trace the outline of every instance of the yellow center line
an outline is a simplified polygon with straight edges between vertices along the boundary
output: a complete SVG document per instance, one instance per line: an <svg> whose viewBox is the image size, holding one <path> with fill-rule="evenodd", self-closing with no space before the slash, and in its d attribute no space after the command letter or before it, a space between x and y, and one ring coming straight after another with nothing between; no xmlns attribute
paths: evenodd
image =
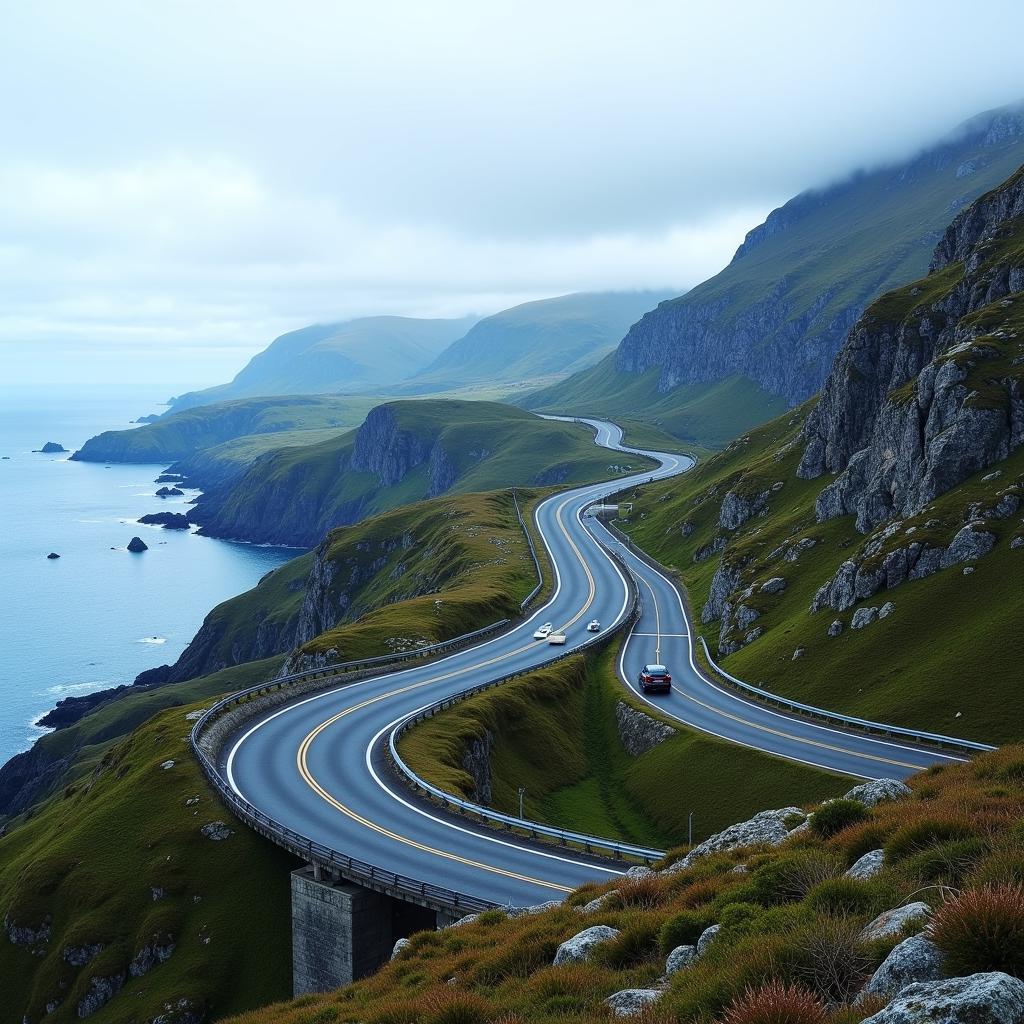
<svg viewBox="0 0 1024 1024"><path fill-rule="evenodd" d="M388 838L430 854L503 876L564 892L571 892L571 888L497 867L424 844L394 832L360 815L337 799L317 781L308 766L308 753L313 742L324 730L345 717L363 708L394 696L488 667L511 658L535 646L532 642L505 654L372 697L325 720L308 733L299 747L296 760L299 773L308 786L330 805L351 819ZM567 629L581 619L594 601L596 594L596 583L590 569L563 522L562 513L572 499L564 501L556 513L556 522L584 569L589 583L589 592L585 603L577 615L562 628Z"/></svg>
<svg viewBox="0 0 1024 1024"><path fill-rule="evenodd" d="M855 753L856 756L879 762L918 770L920 766L864 752L852 752L840 746L804 737L795 736L784 731L760 724L742 716L709 705L675 685L671 688L688 700L712 713L769 734L797 742L840 753ZM658 600L656 592L646 578L639 576L652 595L658 620L659 641L660 645L660 615L658 611Z"/></svg>

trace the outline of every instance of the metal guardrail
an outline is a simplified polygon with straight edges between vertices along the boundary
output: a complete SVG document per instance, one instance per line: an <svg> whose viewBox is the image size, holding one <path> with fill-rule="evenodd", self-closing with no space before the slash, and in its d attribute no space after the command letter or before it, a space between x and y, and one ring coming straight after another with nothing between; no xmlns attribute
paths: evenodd
<svg viewBox="0 0 1024 1024"><path fill-rule="evenodd" d="M923 743L930 743L970 751L982 752L997 749L992 746L960 738L914 730L837 713L789 699L760 688L739 679L720 667L712 657L704 637L700 634L699 639L709 664L733 685L763 701L779 706L795 713L821 719L835 724L881 734L887 737L900 737Z"/></svg>
<svg viewBox="0 0 1024 1024"><path fill-rule="evenodd" d="M499 812L487 807L455 796L423 779L409 767L399 754L397 747L399 739L410 728L474 695L536 670L532 668L511 673L439 700L411 715L393 729L388 738L388 750L396 767L416 790L420 790L440 800L445 807L452 807L495 824L528 832L534 837L541 836L556 839L563 845L573 843L584 847L588 853L595 849L610 852L619 857L634 857L649 863L664 857L664 850L638 846L556 827ZM616 552L608 551L623 566L633 593L629 609L612 627L575 648L544 663L542 667L546 668L606 643L636 621L641 611L640 593L633 577Z"/></svg>
<svg viewBox="0 0 1024 1024"><path fill-rule="evenodd" d="M334 850L277 822L231 790L210 759L198 746L198 731L204 720L199 719L190 734L191 748L207 778L235 815L255 831L297 856L369 887L461 913L472 913L500 906L496 902L483 899L385 870Z"/></svg>

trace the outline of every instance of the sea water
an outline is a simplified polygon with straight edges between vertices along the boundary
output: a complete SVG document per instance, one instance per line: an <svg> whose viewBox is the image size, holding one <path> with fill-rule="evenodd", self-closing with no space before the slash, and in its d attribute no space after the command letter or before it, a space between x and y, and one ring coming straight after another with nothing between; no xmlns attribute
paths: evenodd
<svg viewBox="0 0 1024 1024"><path fill-rule="evenodd" d="M126 429L132 417L151 410L136 398L0 395L0 764L46 731L33 723L60 698L131 682L140 671L177 659L213 605L250 588L268 571L298 552L205 538L193 533L138 525L137 518L152 511L186 511L193 491L180 498L158 499L154 479L166 465L109 465L69 461L69 455L45 455L32 451L53 440L74 451L90 436L106 429ZM150 549L133 555L125 547L137 534Z"/></svg>

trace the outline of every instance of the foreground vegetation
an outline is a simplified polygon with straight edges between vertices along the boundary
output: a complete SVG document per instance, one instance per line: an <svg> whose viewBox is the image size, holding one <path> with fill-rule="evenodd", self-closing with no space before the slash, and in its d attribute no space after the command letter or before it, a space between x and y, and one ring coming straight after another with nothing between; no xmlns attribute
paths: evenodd
<svg viewBox="0 0 1024 1024"><path fill-rule="evenodd" d="M76 781L0 840L0 906L8 935L0 941L4 1020L65 1022L80 1019L83 1005L96 1007L88 1018L102 1024L149 1020L174 1008L168 1020L211 1019L285 997L290 989L288 856L233 820L207 785L185 744L193 705L161 712L96 758L80 760ZM214 822L223 822L231 834L218 840L200 831Z"/></svg>
<svg viewBox="0 0 1024 1024"><path fill-rule="evenodd" d="M511 919L500 911L489 911L470 923L440 932L420 932L397 958L372 977L326 996L309 996L242 1016L237 1024L327 1024L358 1021L370 1024L482 1024L493 1022L607 1021L606 996L628 988L648 988L664 974L666 955L679 944L692 943L713 922L722 928L700 959L669 976L660 999L639 1018L647 1024L717 1021L732 1024L855 1024L877 1010L885 997L869 997L855 1007L851 1004L874 969L905 934L920 932L922 922L882 939L863 940L860 929L876 915L910 901L924 901L934 909L932 937L944 955L946 974L963 975L992 970L1024 973L1024 895L1018 887L1024 882L1024 748L1010 747L962 765L926 770L911 780L911 796L871 808L844 799L811 816L810 825L775 848L762 846L703 856L684 869L602 886L584 886L555 909ZM609 925L621 932L584 962L552 966L558 945L588 926ZM843 875L866 852L884 850L882 871L867 880ZM581 913L580 907L614 889L602 906Z"/></svg>
<svg viewBox="0 0 1024 1024"><path fill-rule="evenodd" d="M473 742L490 733L491 805L508 813L518 813L518 785L526 786L525 816L544 822L630 842L668 848L688 838L689 813L693 811L694 840L699 840L766 807L786 803L808 803L839 794L849 787L850 780L729 743L684 728L666 717L676 734L638 757L631 757L624 748L617 727L616 705L622 701L650 715L651 707L632 700L615 676L614 648L531 673L465 700L408 731L400 742L400 754L418 774L448 791L473 800L476 784L463 765L463 755Z"/></svg>

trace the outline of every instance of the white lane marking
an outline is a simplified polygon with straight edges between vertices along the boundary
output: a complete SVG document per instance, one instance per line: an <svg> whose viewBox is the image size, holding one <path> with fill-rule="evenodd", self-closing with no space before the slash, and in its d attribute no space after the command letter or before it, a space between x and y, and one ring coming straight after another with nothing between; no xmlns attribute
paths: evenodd
<svg viewBox="0 0 1024 1024"><path fill-rule="evenodd" d="M795 721L792 717L755 703L729 691L724 689L705 675L695 662L692 638L687 634L689 663L697 678L705 684L732 701L789 722ZM689 626L689 621L679 592L662 573L634 555L625 546L620 544L621 548L636 566L641 567L640 576L644 569L654 573L668 586L678 603L683 622ZM903 750L913 754L931 754L933 752L865 735L855 738L892 750ZM830 733L847 739L851 738L852 733L813 722L801 722L817 731ZM963 764L966 759L956 757L936 751L936 757ZM856 751L848 748L847 753L853 756L858 756ZM609 538L616 539L609 533Z"/></svg>
<svg viewBox="0 0 1024 1024"><path fill-rule="evenodd" d="M648 632L632 631L633 636L655 637L670 638L683 638L688 636L690 634L684 633L656 633Z"/></svg>

